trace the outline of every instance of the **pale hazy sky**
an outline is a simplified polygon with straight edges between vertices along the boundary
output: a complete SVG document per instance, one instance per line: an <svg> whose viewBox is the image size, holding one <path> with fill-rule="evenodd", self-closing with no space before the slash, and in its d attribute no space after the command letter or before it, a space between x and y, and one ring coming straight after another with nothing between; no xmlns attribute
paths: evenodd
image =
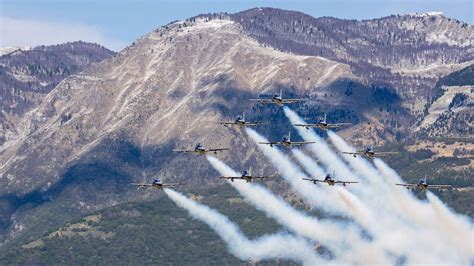
<svg viewBox="0 0 474 266"><path fill-rule="evenodd" d="M387 16L392 14L419 13L431 11L440 11L449 17L473 24L473 0L363 0L359 1L343 0L278 0L274 1L264 0L255 1L245 0L135 0L86 0L82 1L64 0L0 0L0 47L16 45L25 46L34 46L44 44L54 44L69 41L80 40L96 42L117 51L129 44L139 37L154 29L171 21L184 19L202 13L225 12L232 13L255 7L274 7L304 12L315 17L326 16L355 19L367 19Z"/></svg>

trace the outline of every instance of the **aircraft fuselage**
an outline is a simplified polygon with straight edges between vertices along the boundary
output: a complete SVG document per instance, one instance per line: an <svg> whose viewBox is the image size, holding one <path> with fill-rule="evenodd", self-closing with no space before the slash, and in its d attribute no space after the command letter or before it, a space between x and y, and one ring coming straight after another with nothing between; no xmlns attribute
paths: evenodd
<svg viewBox="0 0 474 266"><path fill-rule="evenodd" d="M365 154L367 157L371 158L375 156L375 153L371 151L366 151Z"/></svg>
<svg viewBox="0 0 474 266"><path fill-rule="evenodd" d="M281 106L283 105L283 99L279 97L273 97L272 99L273 103L274 103Z"/></svg>
<svg viewBox="0 0 474 266"><path fill-rule="evenodd" d="M323 123L321 122L316 125L321 129L327 129L328 127L327 123Z"/></svg>
<svg viewBox="0 0 474 266"><path fill-rule="evenodd" d="M289 141L283 141L281 142L283 146L287 148L291 148L292 147L292 143Z"/></svg>
<svg viewBox="0 0 474 266"><path fill-rule="evenodd" d="M152 183L152 188L157 189L163 189L163 184L161 183Z"/></svg>
<svg viewBox="0 0 474 266"><path fill-rule="evenodd" d="M329 180L325 180L326 183L330 186L334 186L335 184L334 180L330 179Z"/></svg>
<svg viewBox="0 0 474 266"><path fill-rule="evenodd" d="M421 190L426 190L428 188L428 184L423 183L419 183L421 184L418 184L418 188Z"/></svg>
<svg viewBox="0 0 474 266"><path fill-rule="evenodd" d="M194 150L196 151L195 152L199 154L200 155L205 155L206 154L206 150L202 148L198 148Z"/></svg>
<svg viewBox="0 0 474 266"><path fill-rule="evenodd" d="M236 120L235 123L236 125L242 128L243 127L245 127L246 123L244 120Z"/></svg>

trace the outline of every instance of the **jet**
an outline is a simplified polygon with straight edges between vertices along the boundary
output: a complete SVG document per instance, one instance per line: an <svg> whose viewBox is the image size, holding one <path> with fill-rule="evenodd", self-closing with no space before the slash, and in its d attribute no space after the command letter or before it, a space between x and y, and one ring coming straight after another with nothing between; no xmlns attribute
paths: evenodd
<svg viewBox="0 0 474 266"><path fill-rule="evenodd" d="M248 126L257 126L266 124L270 124L269 123L263 122L247 122L245 119L245 114L244 112L242 116L239 115L234 121L224 122L213 122L222 125L226 127L233 126L237 126L240 128L242 128Z"/></svg>
<svg viewBox="0 0 474 266"><path fill-rule="evenodd" d="M407 188L408 189L419 189L423 191L430 188L437 189L445 189L453 187L450 185L429 185L427 182L426 177L422 178L424 179L420 179L418 183L414 184L395 184L398 186L402 186Z"/></svg>
<svg viewBox="0 0 474 266"><path fill-rule="evenodd" d="M217 152L227 151L230 149L228 148L218 148L210 149L204 148L204 146L200 143L199 143L193 148L195 149L181 150L173 150L174 152L189 153L195 153L200 155L204 155L209 152L213 152L215 154L219 153Z"/></svg>
<svg viewBox="0 0 474 266"><path fill-rule="evenodd" d="M291 132L289 132L288 136L284 136L281 141L275 142L259 142L259 144L270 145L270 147L273 147L275 145L281 145L287 148L291 148L294 146L300 146L308 144L312 144L316 142L312 141L306 142L297 142L291 141Z"/></svg>
<svg viewBox="0 0 474 266"><path fill-rule="evenodd" d="M303 178L303 180L305 180L315 183L313 184L317 184L317 182L326 183L330 186L334 186L336 184L342 184L343 186L347 186L345 185L348 184L359 183L356 181L344 181L334 180L331 174L327 174L324 180L315 179L309 178ZM334 176L334 173L333 174Z"/></svg>
<svg viewBox="0 0 474 266"><path fill-rule="evenodd" d="M183 183L177 183L163 184L161 180L160 179L156 179L151 183L132 183L130 184L137 187L137 189L144 188L162 189L167 188L173 188L179 185L185 184Z"/></svg>
<svg viewBox="0 0 474 266"><path fill-rule="evenodd" d="M398 154L398 152L375 152L373 147L372 146L368 146L365 150L362 150L354 152L342 152L343 154L347 154L352 155L355 159L357 156L357 155L369 158L380 157L386 157L390 155Z"/></svg>
<svg viewBox="0 0 474 266"><path fill-rule="evenodd" d="M258 102L262 104L275 104L279 106L282 106L286 104L296 103L305 101L305 99L284 99L282 96L282 91L281 89L279 93L275 93L272 98L266 99L250 99L250 101L254 101Z"/></svg>
<svg viewBox="0 0 474 266"><path fill-rule="evenodd" d="M243 172L241 176L220 176L219 178L227 179L233 182L234 182L234 179L240 179L244 180L248 183L252 182L253 179L260 179L273 178L277 176L252 176L252 171L251 169L249 170L247 172L247 170Z"/></svg>
<svg viewBox="0 0 474 266"><path fill-rule="evenodd" d="M294 126L303 127L307 128L305 129L314 128L318 128L323 130L327 130L331 128L338 128L342 126L351 125L351 123L337 123L331 124L327 123L327 117L325 113L324 117L321 117L317 123L313 124L294 124Z"/></svg>

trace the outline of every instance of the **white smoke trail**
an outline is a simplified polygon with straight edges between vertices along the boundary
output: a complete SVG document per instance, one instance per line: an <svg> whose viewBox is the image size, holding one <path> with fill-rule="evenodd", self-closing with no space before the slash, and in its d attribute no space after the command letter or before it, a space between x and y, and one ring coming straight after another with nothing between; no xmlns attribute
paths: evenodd
<svg viewBox="0 0 474 266"><path fill-rule="evenodd" d="M400 215L404 217L404 219L409 221L420 226L425 226L433 221L431 211L427 203L422 202L418 200L410 193L406 190L401 188L394 188L391 192L397 203L398 203L395 210L399 212ZM391 168L381 160L377 158L378 159L374 159L374 163L378 170L383 176L387 182L391 184L392 186L397 183L403 183L402 178Z"/></svg>
<svg viewBox="0 0 474 266"><path fill-rule="evenodd" d="M407 236L417 236L407 241L405 239L405 253L409 255L409 259L417 262L422 259L419 255L421 251L434 253L432 256L435 260L447 262L462 261L464 257L460 254L459 249L466 246L455 241L460 238L455 238L446 226L442 227L438 226L433 227L438 221L434 220L430 210L428 210L413 197L408 196L403 190L384 179L383 172L376 169L364 159L348 156L344 158L360 176L364 176L370 187L376 187L364 195L360 195L371 209L376 210L378 219L384 226L379 228L379 232L380 238L387 238L386 235L396 231ZM329 131L328 136L339 151L350 151L354 149L334 132ZM406 214L406 210L415 215L414 219ZM389 180L396 180L401 178L395 178L392 174ZM379 165L383 167L382 161L376 161ZM446 240L450 241L451 245L446 244ZM424 223L416 223L416 221L424 221ZM390 177L390 171L384 171L389 173Z"/></svg>
<svg viewBox="0 0 474 266"><path fill-rule="evenodd" d="M389 183L385 182L381 174L369 163L364 159L360 157L353 158L353 156L345 155L344 154L343 158L358 174L359 176L364 178L366 182L367 182L371 185L380 186L385 189L389 188ZM344 141L342 138L332 131L328 130L327 134L329 138L334 145L340 152L347 151L351 152L355 152L355 149Z"/></svg>
<svg viewBox="0 0 474 266"><path fill-rule="evenodd" d="M457 214L450 210L448 208L438 197L429 191L426 194L426 195L430 203L435 215L434 219L442 225L442 227L445 231L439 233L445 233L446 237L450 239L460 252L474 260L474 227L472 223L467 218Z"/></svg>
<svg viewBox="0 0 474 266"><path fill-rule="evenodd" d="M450 261L460 260L464 259L464 264L470 264L466 262L469 257L474 261L474 229L472 223L466 218L451 211L432 193L428 191L426 195L429 203L421 202L405 189L394 189L393 194L400 206L401 213L404 214L406 219L420 227L431 229L431 234L442 235L446 241L450 243L451 248L456 250L449 255L453 256ZM402 179L396 172L380 159L374 159L374 163L377 168L390 183L403 183Z"/></svg>
<svg viewBox="0 0 474 266"><path fill-rule="evenodd" d="M311 217L300 211L297 211L282 199L276 196L267 189L257 184L236 181L236 182L227 181L243 196L248 199L253 206L267 214L267 216L274 219L279 223L299 235L307 237L320 243L328 247L333 251L334 256L340 261L336 263L349 262L356 262L362 264L371 264L386 265L388 262L384 256L373 256L374 248L369 242L360 238L359 231L347 224L343 224L333 220L325 221L321 221L314 217ZM211 165L223 176L240 176L237 172L215 157L206 156ZM357 246L356 250L352 249L352 246Z"/></svg>
<svg viewBox="0 0 474 266"><path fill-rule="evenodd" d="M376 217L377 222L372 229L375 233L376 241L388 250L399 255L405 254L408 263L451 263L455 262L466 261L465 257L459 257L457 252L448 246L440 239L439 234L428 228L417 226L410 222L410 219L404 219L407 215L401 215L401 209L394 194L394 186L383 180L380 173L368 163L362 160L352 160L352 158L343 158L356 170L355 174L363 180L369 186L362 186L363 189L354 190L362 201L363 206L367 208ZM316 141L317 145L313 146L309 145L311 151L322 161L327 165L347 174L349 169L312 130L305 130L302 128L297 128L299 132L306 141ZM334 144L341 151L350 151L354 149L348 145L334 134L331 138L331 132L329 132L330 137ZM285 107L285 113L293 124L298 123L305 123L296 113ZM433 254L429 257L419 255L425 253Z"/></svg>
<svg viewBox="0 0 474 266"><path fill-rule="evenodd" d="M393 207L393 211L398 211L398 214L411 224L429 231L430 234L444 236L445 241L449 241L453 247L460 248L462 250L465 245L462 241L458 241L456 236L460 233L465 236L469 235L464 232L460 232L460 230L452 230L451 224L446 224L442 222L445 218L443 216L439 217L434 213L435 209L431 207L429 203L420 201L416 198L404 188L394 186L395 183L403 183L402 179L398 175L398 174L381 160L379 159L374 159L374 163L377 168L388 181L391 182L394 187L391 193L398 205Z"/></svg>
<svg viewBox="0 0 474 266"><path fill-rule="evenodd" d="M324 172L313 159L306 155L301 151L294 148L292 151L298 161L302 165L306 172L308 172L313 178L318 179L324 179L326 175ZM320 185L314 185L313 187L314 193L316 193L322 197L327 201L335 201L340 200L340 196L343 196L338 189L337 193L333 193L332 189L325 184Z"/></svg>
<svg viewBox="0 0 474 266"><path fill-rule="evenodd" d="M355 196L344 188L340 187L335 187L333 188L329 188L336 191L339 196L339 199L343 201L353 212L353 216L360 217L356 220L363 220L362 224L368 225L372 222L368 219L371 215L366 209L363 203L358 200ZM317 163L311 158L299 150L293 149L293 153L297 159L303 166L307 172L315 178L323 179L325 175L322 169L318 167Z"/></svg>
<svg viewBox="0 0 474 266"><path fill-rule="evenodd" d="M230 252L241 260L259 260L281 258L291 259L302 263L305 265L328 264L328 262L322 260L316 256L309 242L303 239L286 234L280 234L268 236L264 236L256 240L250 240L245 237L238 227L225 216L216 211L196 202L173 190L169 189L164 189L166 195L179 206L188 211L191 216L206 223L225 241Z"/></svg>
<svg viewBox="0 0 474 266"><path fill-rule="evenodd" d="M305 236L316 241L325 243L332 242L341 242L348 233L347 231L340 228L344 225L339 225L338 223L322 222L315 218L310 217L303 213L296 210L283 200L277 197L267 189L257 184L235 181L237 182L227 182L234 187L241 195L248 199L252 205L266 214L291 230L303 236ZM216 158L211 156L207 156L208 161L219 173L225 176L239 176L241 175Z"/></svg>
<svg viewBox="0 0 474 266"><path fill-rule="evenodd" d="M313 178L320 179L325 178L326 175L323 169L319 167L317 163L311 158L305 154L300 150L296 149L291 150L298 161L299 161L307 173L309 173Z"/></svg>
<svg viewBox="0 0 474 266"><path fill-rule="evenodd" d="M332 188L328 188L324 189L319 186L315 186L315 189L318 189L317 193L323 193L325 197L331 200L342 200L348 208L352 210L351 216L356 217L356 220L360 222L360 224L367 226L372 225L373 221L370 220L371 214L367 210L363 204L351 193L344 188L338 187ZM314 178L323 179L325 175L322 169L318 167L317 163L311 158L299 150L293 149L293 153L297 159L303 166L308 173ZM331 193L326 193L330 190L335 190L337 194Z"/></svg>
<svg viewBox="0 0 474 266"><path fill-rule="evenodd" d="M359 216L368 213L362 210L354 210L350 208L360 206L356 204L349 206L338 200L332 200L328 201L323 195L322 193L315 193L315 187L302 180L304 176L298 168L298 167L291 162L290 159L283 154L276 148L270 147L266 145L258 145L259 149L269 158L272 163L282 175L287 182L291 185L293 189L308 200L312 205L322 209L327 212L339 215L348 216L353 218L369 232L374 226L375 222L372 216ZM256 143L261 142L267 142L267 140L255 131L247 128L247 133Z"/></svg>
<svg viewBox="0 0 474 266"><path fill-rule="evenodd" d="M300 135L302 136L305 141L315 141L316 145L307 145L308 148L326 167L330 172L330 169L336 171L336 176L349 180L356 181L360 181L364 179L357 175L341 160L337 154L332 151L328 144L311 129L306 129L303 127L295 127ZM306 122L302 119L293 111L289 107L284 107L285 114L292 124L306 124ZM357 185L351 187L351 191L359 196L362 195L367 195L372 189L366 186ZM369 217L359 217L359 223L367 222L364 224L360 224L368 228L374 228L374 224L367 224L369 221ZM362 215L362 213L371 213L363 210L354 210L352 215ZM346 203L348 203L347 198L356 199L356 197L352 197L349 195L346 195ZM351 206L363 206L363 204L355 204ZM341 197L341 192L339 191Z"/></svg>
<svg viewBox="0 0 474 266"><path fill-rule="evenodd" d="M370 189L361 190L359 196L362 197L367 197L372 199L371 203L374 204L380 203L375 207L382 208L386 206L393 206L398 207L398 204L392 196L393 189L393 185L385 181L383 175L364 159L359 157L355 158L352 156L346 155L348 156L343 156L344 160L355 170L356 174L364 180L365 186ZM348 144L340 137L335 133L331 131L327 132L329 138L336 148L341 152L345 151L354 152L354 148ZM379 200L373 200L375 199L383 199L383 201ZM372 189L373 187L377 187L377 189Z"/></svg>
<svg viewBox="0 0 474 266"><path fill-rule="evenodd" d="M348 197L352 194L343 188L336 190L336 195L346 197L343 199L327 201L320 193L315 193L315 186L312 186L306 182L302 181L303 174L295 164L287 157L276 148L270 147L266 145L258 145L259 148L270 161L283 177L292 187L299 194L309 201L309 203L327 212L340 215L351 218L360 224L369 234L373 234L375 229L380 227L373 216L363 204L354 196ZM250 138L257 143L262 142L269 142L254 130L247 128L246 131ZM382 252L374 252L373 256L380 256L379 260L381 261L385 259L385 254ZM376 249L380 249L380 247L375 247ZM343 193L340 191L346 191Z"/></svg>
<svg viewBox="0 0 474 266"><path fill-rule="evenodd" d="M465 217L449 210L436 195L428 191L426 195L429 203L422 202L417 199L410 193L403 189L399 189L394 191L398 200L409 220L421 226L429 226L434 227L437 234L441 234L450 241L452 245L461 251L466 255L473 257L474 233L473 224ZM397 173L380 159L375 159L374 163L381 173L389 180L394 183L403 183L403 181Z"/></svg>
<svg viewBox="0 0 474 266"><path fill-rule="evenodd" d="M311 129L308 130L303 127L295 127L302 138L306 141L313 141L317 143L313 145L307 145L307 147L322 163L326 165L328 169L337 170L338 175L344 176L344 178L355 180L359 180L359 177L353 174L350 168L345 165L331 149L322 138L321 138ZM284 107L285 114L288 118L292 124L306 124L306 122L299 117L296 113L287 107Z"/></svg>
<svg viewBox="0 0 474 266"><path fill-rule="evenodd" d="M312 206L316 206L329 213L340 215L344 215L347 213L344 205L339 202L341 201L333 200L329 201L319 193L315 193L315 188L309 183L302 179L308 177L285 155L276 148L265 145L258 145L259 142L267 142L269 141L252 129L246 128L246 131L250 138L256 142L258 147L271 162L273 165L294 190L306 199Z"/></svg>

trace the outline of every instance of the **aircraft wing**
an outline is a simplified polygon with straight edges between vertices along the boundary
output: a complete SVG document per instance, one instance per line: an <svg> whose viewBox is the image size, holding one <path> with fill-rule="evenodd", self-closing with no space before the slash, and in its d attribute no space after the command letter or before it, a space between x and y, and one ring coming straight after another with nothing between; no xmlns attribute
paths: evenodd
<svg viewBox="0 0 474 266"><path fill-rule="evenodd" d="M323 180L308 178L301 178L304 180L309 181L314 183L319 182L326 182Z"/></svg>
<svg viewBox="0 0 474 266"><path fill-rule="evenodd" d="M173 152L189 153L193 153L197 151L193 150L195 149L183 150L174 149Z"/></svg>
<svg viewBox="0 0 474 266"><path fill-rule="evenodd" d="M416 184L396 184L394 185L401 186L411 188L419 186Z"/></svg>
<svg viewBox="0 0 474 266"><path fill-rule="evenodd" d="M186 183L170 183L168 184L164 184L161 186L168 188L173 188L179 185L182 185Z"/></svg>
<svg viewBox="0 0 474 266"><path fill-rule="evenodd" d="M278 145L282 145L282 143L280 142L260 142L257 144L271 145L269 146Z"/></svg>
<svg viewBox="0 0 474 266"><path fill-rule="evenodd" d="M229 148L217 148L213 149L206 149L206 152L220 152L229 150Z"/></svg>
<svg viewBox="0 0 474 266"><path fill-rule="evenodd" d="M284 99L281 101L285 104L286 103L294 103L303 102L307 100L305 99Z"/></svg>
<svg viewBox="0 0 474 266"><path fill-rule="evenodd" d="M236 123L234 122L224 122L219 121L215 122L211 122L213 123L223 125L233 125Z"/></svg>
<svg viewBox="0 0 474 266"><path fill-rule="evenodd" d="M365 153L361 151L356 151L358 152L342 152L342 154L355 155L364 155Z"/></svg>
<svg viewBox="0 0 474 266"><path fill-rule="evenodd" d="M132 186L143 187L151 187L154 185L152 184L137 183L131 183Z"/></svg>
<svg viewBox="0 0 474 266"><path fill-rule="evenodd" d="M376 157L386 157L390 155L394 155L399 153L397 152L375 152L374 155Z"/></svg>
<svg viewBox="0 0 474 266"><path fill-rule="evenodd" d="M252 176L253 179L260 179L275 178L276 176L277 175L272 175L270 176Z"/></svg>
<svg viewBox="0 0 474 266"><path fill-rule="evenodd" d="M313 144L316 142L312 141L308 141L310 142L291 142L291 145L296 146L300 146L308 144Z"/></svg>
<svg viewBox="0 0 474 266"><path fill-rule="evenodd" d="M336 123L332 124L327 124L327 127L330 128L338 128L342 126L350 125L353 123Z"/></svg>
<svg viewBox="0 0 474 266"><path fill-rule="evenodd" d="M430 185L429 183L428 188L436 188L434 189L438 188L440 189L447 188L452 188L452 186L450 185Z"/></svg>
<svg viewBox="0 0 474 266"><path fill-rule="evenodd" d="M243 177L241 176L236 176L232 177L228 176L221 176L218 178L223 179L230 179L228 180L235 179L243 179Z"/></svg>
<svg viewBox="0 0 474 266"><path fill-rule="evenodd" d="M257 102L263 104L272 103L272 99L250 99L250 101L255 102Z"/></svg>
<svg viewBox="0 0 474 266"><path fill-rule="evenodd" d="M248 126L255 126L262 125L271 124L268 122L246 122L245 125Z"/></svg>
<svg viewBox="0 0 474 266"><path fill-rule="evenodd" d="M354 181L334 181L334 183L345 184L353 184L358 183L360 182Z"/></svg>
<svg viewBox="0 0 474 266"><path fill-rule="evenodd" d="M319 127L319 124L294 124L294 126L303 127Z"/></svg>

